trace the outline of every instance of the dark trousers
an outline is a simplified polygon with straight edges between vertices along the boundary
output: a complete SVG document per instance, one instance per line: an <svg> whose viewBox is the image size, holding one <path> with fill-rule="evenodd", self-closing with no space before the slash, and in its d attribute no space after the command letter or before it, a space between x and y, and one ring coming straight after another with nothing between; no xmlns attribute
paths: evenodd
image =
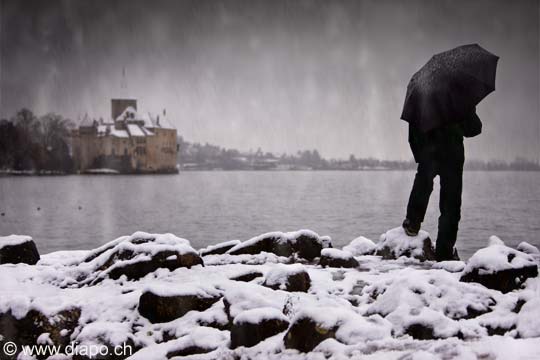
<svg viewBox="0 0 540 360"><path fill-rule="evenodd" d="M423 222L432 190L434 177L440 175L440 215L438 225L438 234L436 244L436 252L437 258L443 260L452 258L454 246L457 238L458 226L461 216L462 177L463 173L464 153L463 142L450 144L436 144L423 152L419 160L417 171L407 207L407 218L414 224L419 225Z"/></svg>

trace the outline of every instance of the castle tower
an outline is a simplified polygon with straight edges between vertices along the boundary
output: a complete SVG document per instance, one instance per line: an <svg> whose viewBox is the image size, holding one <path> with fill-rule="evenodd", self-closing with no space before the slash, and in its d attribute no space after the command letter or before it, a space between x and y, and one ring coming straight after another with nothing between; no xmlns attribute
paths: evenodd
<svg viewBox="0 0 540 360"><path fill-rule="evenodd" d="M123 98L125 99L111 99L111 115L113 122L119 116L123 113L126 108L131 106L132 107L137 111L137 100L135 99L127 99Z"/></svg>
<svg viewBox="0 0 540 360"><path fill-rule="evenodd" d="M111 116L113 121L115 121L117 117L121 115L127 107L132 107L137 112L137 100L133 97L131 95L128 90L128 79L126 75L126 69L124 66L122 69L122 76L120 86L120 97L115 99L111 99Z"/></svg>

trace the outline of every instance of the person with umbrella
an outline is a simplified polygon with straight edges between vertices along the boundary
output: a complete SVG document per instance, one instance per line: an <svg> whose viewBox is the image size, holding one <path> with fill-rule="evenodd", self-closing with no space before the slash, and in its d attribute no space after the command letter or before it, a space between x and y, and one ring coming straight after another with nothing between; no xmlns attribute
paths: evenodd
<svg viewBox="0 0 540 360"><path fill-rule="evenodd" d="M495 90L495 77L498 58L475 43L458 47L433 56L419 71L414 74L408 85L404 106L401 118L409 123L409 142L415 160L418 164L417 170L408 203L406 217L402 225L407 235L414 236L418 234L425 215L432 190L434 177L440 175L440 213L436 246L436 261L459 259L455 246L461 213L462 178L464 159L464 151L463 138L476 136L481 133L482 124L476 113L476 105L491 92Z"/></svg>

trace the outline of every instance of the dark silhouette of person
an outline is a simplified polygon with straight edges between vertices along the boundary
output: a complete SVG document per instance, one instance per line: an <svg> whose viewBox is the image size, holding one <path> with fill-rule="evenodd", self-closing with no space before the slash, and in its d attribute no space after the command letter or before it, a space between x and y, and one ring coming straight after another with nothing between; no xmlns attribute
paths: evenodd
<svg viewBox="0 0 540 360"><path fill-rule="evenodd" d="M436 244L436 255L437 261L458 260L459 256L454 246L456 242L459 222L461 217L462 180L464 160L464 149L463 138L476 136L481 132L482 124L474 109L462 121L448 124L424 133L413 125L409 125L409 143L415 160L418 164L417 170L408 203L406 218L403 223L403 227L408 236L413 236L417 235L423 222L432 190L434 177L439 175L440 181L440 199L439 203L440 215L438 223L438 234Z"/></svg>

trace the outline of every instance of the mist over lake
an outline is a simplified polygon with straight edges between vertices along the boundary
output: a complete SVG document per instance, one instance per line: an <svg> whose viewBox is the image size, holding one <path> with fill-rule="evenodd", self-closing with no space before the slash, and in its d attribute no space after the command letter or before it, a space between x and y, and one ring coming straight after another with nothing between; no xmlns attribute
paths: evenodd
<svg viewBox="0 0 540 360"><path fill-rule="evenodd" d="M0 212L5 213L0 219L0 234L25 234L33 236L41 253L63 250L91 249L122 235L127 235L139 230L160 233L169 232L190 240L195 249L231 239L245 240L256 235L274 230L287 231L307 228L332 237L334 246L341 247L360 235L376 240L387 229L400 225L414 172L410 171L331 171L281 172L277 171L245 172L183 172L178 175L108 176L0 177ZM523 241L540 246L540 172L491 172L471 171L464 174L463 208L457 247L463 257L469 257L476 250L485 246L489 236L495 234L512 247ZM438 208L438 182L437 179L423 229L436 238Z"/></svg>

